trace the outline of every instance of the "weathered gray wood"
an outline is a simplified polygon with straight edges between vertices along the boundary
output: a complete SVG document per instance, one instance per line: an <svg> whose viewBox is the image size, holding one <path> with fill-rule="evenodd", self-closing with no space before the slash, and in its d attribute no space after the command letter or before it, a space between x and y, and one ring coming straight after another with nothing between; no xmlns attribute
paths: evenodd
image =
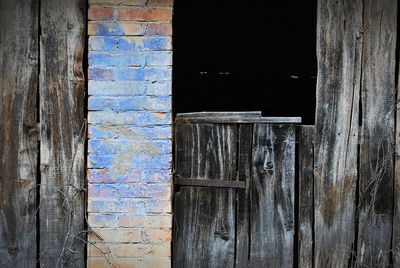
<svg viewBox="0 0 400 268"><path fill-rule="evenodd" d="M394 186L393 184L394 189L393 193L394 203L393 228L392 243L393 263L393 267L400 267L400 95L397 90L396 120L395 139L394 143L395 145L395 158L394 181ZM399 74L398 81L400 81L400 71ZM399 57L397 60L400 61Z"/></svg>
<svg viewBox="0 0 400 268"><path fill-rule="evenodd" d="M236 268L244 267L248 267L249 253L250 220L250 213L249 208L250 204L251 166L252 139L253 131L253 124L243 124L239 126L239 152L238 175L239 182L240 181L246 182L246 186L245 190L237 190L237 223L236 230Z"/></svg>
<svg viewBox="0 0 400 268"><path fill-rule="evenodd" d="M38 1L32 0L21 1L9 0L1 0L0 6L0 153L0 267L36 267L36 195L37 173L37 138L36 119L37 110L36 105L38 73Z"/></svg>
<svg viewBox="0 0 400 268"><path fill-rule="evenodd" d="M233 117L231 116L240 117L252 117L250 118L257 117L261 117L262 114L261 111L251 111L247 112L197 112L183 113L179 113L176 115L176 119L188 118L207 117L219 117L217 118L224 117Z"/></svg>
<svg viewBox="0 0 400 268"><path fill-rule="evenodd" d="M255 116L257 117L243 116L223 116L219 117L213 116L206 116L202 117L189 117L185 118L185 117L176 118L175 123L214 123L224 124L247 123L273 123L278 124L289 123L293 124L297 123L301 123L301 117L261 117Z"/></svg>
<svg viewBox="0 0 400 268"><path fill-rule="evenodd" d="M174 267L234 267L235 238L235 189L208 188L185 186L181 186L179 191L175 195L174 216L173 261ZM176 145L175 160L175 171L177 175L186 178L190 177L220 180L236 180L237 174L237 147L238 133L236 125L190 124L180 124L176 126L175 141Z"/></svg>
<svg viewBox="0 0 400 268"><path fill-rule="evenodd" d="M207 187L227 188L246 189L246 185L245 181L234 181L218 180L199 178L182 178L178 176L174 176L174 184L180 186L186 186Z"/></svg>
<svg viewBox="0 0 400 268"><path fill-rule="evenodd" d="M362 0L347 1L325 0L319 0L317 14L317 50L318 68L314 159L315 229L315 254L314 267L343 267L347 266L354 240L355 212L355 195L357 179L357 157L359 118L359 108L362 40L362 23L363 5Z"/></svg>
<svg viewBox="0 0 400 268"><path fill-rule="evenodd" d="M253 140L251 198L250 196L251 210L250 267L293 267L294 239L294 231L295 219L294 215L295 173L295 131L293 126L274 125L264 124L255 124L254 129Z"/></svg>
<svg viewBox="0 0 400 268"><path fill-rule="evenodd" d="M302 268L313 267L313 234L314 212L314 165L313 160L314 154L313 150L314 132L314 126L299 126L298 143L298 160L299 184L298 201L299 199L298 230L298 266Z"/></svg>
<svg viewBox="0 0 400 268"><path fill-rule="evenodd" d="M40 267L84 267L84 244L76 236L81 236L84 229L84 131L84 78L82 65L85 35L85 1L81 0L63 1L41 0L40 74L39 89L40 101L40 135L41 139L40 152L40 167L41 175L40 198Z"/></svg>
<svg viewBox="0 0 400 268"><path fill-rule="evenodd" d="M393 213L393 154L395 102L395 76L396 54L397 12L397 1L387 0L364 0L364 23L361 96L362 102L362 120L360 148L359 187L359 210L357 266L362 267L389 267L391 244Z"/></svg>

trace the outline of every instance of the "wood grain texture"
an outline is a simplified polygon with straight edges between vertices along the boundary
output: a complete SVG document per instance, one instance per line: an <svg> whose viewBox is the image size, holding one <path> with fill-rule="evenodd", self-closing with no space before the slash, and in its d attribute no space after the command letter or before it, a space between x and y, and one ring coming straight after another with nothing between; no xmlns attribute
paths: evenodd
<svg viewBox="0 0 400 268"><path fill-rule="evenodd" d="M394 186L393 184L394 189L393 193L394 203L393 228L392 242L393 258L393 267L400 267L400 111L400 95L397 90L396 120L395 139L395 159L394 182ZM399 74L398 81L400 81L400 71ZM399 57L397 60L400 61Z"/></svg>
<svg viewBox="0 0 400 268"><path fill-rule="evenodd" d="M37 141L38 137L36 125L37 110L36 105L38 73L38 1L32 0L23 1L7 0L1 0L0 6L0 153L0 267L36 267L36 195L37 173Z"/></svg>
<svg viewBox="0 0 400 268"><path fill-rule="evenodd" d="M364 0L364 23L361 96L362 102L362 120L360 148L359 187L359 209L357 267L388 267L390 258L393 214L393 169L395 97L396 40L397 26L397 1L387 0Z"/></svg>
<svg viewBox="0 0 400 268"><path fill-rule="evenodd" d="M179 191L175 193L174 208L175 215L174 219L173 246L173 267L234 267L235 237L235 204L236 190L219 188L182 186ZM237 176L238 133L236 125L190 124L177 124L175 131L176 152L175 156L176 171L177 176L213 179L218 180L236 180Z"/></svg>
<svg viewBox="0 0 400 268"><path fill-rule="evenodd" d="M363 5L362 0L347 1L319 0L317 14L317 51L318 67L316 113L314 163L315 229L315 252L314 267L343 267L347 266L355 236L354 232L355 220L355 197L357 178L357 156L359 121L359 108L361 69L362 31L362 23Z"/></svg>
<svg viewBox="0 0 400 268"><path fill-rule="evenodd" d="M243 124L239 126L239 152L238 175L238 180L246 182L246 190L237 190L237 203L236 250L236 268L244 267L248 267L249 254L250 228L250 200L251 178L251 158L252 148L253 124Z"/></svg>
<svg viewBox="0 0 400 268"><path fill-rule="evenodd" d="M40 166L41 176L40 199L40 249L41 253L40 262L40 267L84 267L84 244L76 237L81 235L84 228L84 172L84 97L85 91L82 64L85 35L85 0L62 1L42 0L40 19L41 27L40 50L40 77L39 81L40 111Z"/></svg>
<svg viewBox="0 0 400 268"><path fill-rule="evenodd" d="M250 267L293 267L294 240L294 232L295 218L294 211L295 179L295 131L293 126L274 125L264 124L255 124L253 137L251 197L250 195L251 211Z"/></svg>
<svg viewBox="0 0 400 268"><path fill-rule="evenodd" d="M313 247L314 201L314 165L313 161L314 155L313 149L314 133L314 126L300 126L298 129L298 159L299 189L298 196L299 204L298 221L299 219L298 228L299 228L298 233L298 266L304 268L313 267Z"/></svg>

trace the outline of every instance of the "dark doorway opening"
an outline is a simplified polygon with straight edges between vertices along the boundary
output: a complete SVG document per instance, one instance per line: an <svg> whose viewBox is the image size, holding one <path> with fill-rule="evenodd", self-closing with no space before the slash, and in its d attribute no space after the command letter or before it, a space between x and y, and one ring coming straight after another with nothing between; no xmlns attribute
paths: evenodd
<svg viewBox="0 0 400 268"><path fill-rule="evenodd" d="M258 1L246 3L238 0L211 0L195 1L175 0L174 7L173 36L174 54L173 87L173 113L204 111L262 111L263 116L302 116L304 124L314 124L315 110L315 94L317 70L316 53L316 0L308 1L296 1L289 3L285 1Z"/></svg>

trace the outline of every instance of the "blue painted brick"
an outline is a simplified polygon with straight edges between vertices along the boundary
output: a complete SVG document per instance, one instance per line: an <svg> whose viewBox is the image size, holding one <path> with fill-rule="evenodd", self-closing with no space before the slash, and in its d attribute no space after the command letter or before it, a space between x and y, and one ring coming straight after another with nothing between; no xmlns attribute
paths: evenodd
<svg viewBox="0 0 400 268"><path fill-rule="evenodd" d="M139 155L134 157L134 158L130 164L131 165L131 169L135 170L146 169L169 169L171 162L171 155L167 155L151 156L145 156ZM89 168L111 168L116 157L112 155L89 155L88 160L88 164Z"/></svg>
<svg viewBox="0 0 400 268"><path fill-rule="evenodd" d="M171 213L171 211L172 209L170 200L169 200L149 199L147 200L146 201L146 212L149 213Z"/></svg>
<svg viewBox="0 0 400 268"><path fill-rule="evenodd" d="M118 201L112 200L89 200L88 205L88 212L92 212L103 213L112 211L118 213L129 213L133 215L145 215L146 213L145 202L140 200L123 199ZM107 198L113 197L112 195ZM118 190L118 187L115 189Z"/></svg>
<svg viewBox="0 0 400 268"><path fill-rule="evenodd" d="M170 183L172 180L172 176L170 170L146 170L148 171L144 171L142 177L142 181L148 183Z"/></svg>
<svg viewBox="0 0 400 268"><path fill-rule="evenodd" d="M91 96L88 102L88 106L89 110L98 110L127 111L139 111L144 110L153 111L168 112L171 108L171 97L154 97L144 96L122 97L107 97L101 96L97 97L95 96Z"/></svg>
<svg viewBox="0 0 400 268"><path fill-rule="evenodd" d="M126 173L122 174L118 174L118 175L106 169L88 169L87 174L87 176L89 183L99 184L126 183L136 183L140 181L141 179L141 172L139 171L132 170Z"/></svg>
<svg viewBox="0 0 400 268"><path fill-rule="evenodd" d="M139 128L135 126L118 126L96 125L92 125L89 129L89 134L90 138L105 139L111 139L128 138L133 139L133 138L150 140L157 139L171 139L172 135L172 130L170 126L141 127Z"/></svg>
<svg viewBox="0 0 400 268"><path fill-rule="evenodd" d="M151 83L147 85L146 95L153 96L170 96L172 93L172 89L171 84L170 82L167 82L163 83Z"/></svg>
<svg viewBox="0 0 400 268"><path fill-rule="evenodd" d="M142 184L123 184L105 185L99 184L93 185L89 185L89 193L92 198L99 198L103 199L114 198L146 198L157 197L161 198L166 199L170 197L171 189L165 185L149 184ZM120 212L129 212L129 206L132 206L131 211L143 214L145 213L145 203L138 201L120 200L118 201L99 201L93 205L95 210L97 210L92 212L100 212L102 206L109 206L107 211Z"/></svg>
<svg viewBox="0 0 400 268"><path fill-rule="evenodd" d="M143 81L148 81L152 82L159 81L171 81L172 77L172 72L171 68L165 67L157 67L155 68L143 68L121 69L113 69L112 71L113 75L112 75L115 80L124 81L124 80Z"/></svg>
<svg viewBox="0 0 400 268"><path fill-rule="evenodd" d="M89 152L93 155L97 154L102 155L120 154L121 153L128 150L137 151L136 154L141 153L146 154L145 149L151 147L152 152L156 151L160 155L165 155L171 152L171 140L161 140L151 141L143 140L113 139L90 139L89 141L88 148Z"/></svg>
<svg viewBox="0 0 400 268"><path fill-rule="evenodd" d="M116 225L118 217L116 216L119 214L100 214L90 213L89 216L89 220L91 227L108 227Z"/></svg>
<svg viewBox="0 0 400 268"><path fill-rule="evenodd" d="M108 23L104 24L96 24L96 35L104 36L113 35L123 35L125 32L120 25L121 24L115 23Z"/></svg>
<svg viewBox="0 0 400 268"><path fill-rule="evenodd" d="M150 52L147 54L146 65L149 66L171 66L172 64L172 52Z"/></svg>
<svg viewBox="0 0 400 268"><path fill-rule="evenodd" d="M117 190L117 194L119 198L152 198L150 197L157 198L161 198L166 199L170 197L170 189L164 185L148 184L129 185L119 184L120 185L116 185Z"/></svg>
<svg viewBox="0 0 400 268"><path fill-rule="evenodd" d="M88 187L89 196L91 196L91 198L105 198L113 196L115 196L115 193L117 190L114 185L108 184L97 184L99 185L93 184L89 184Z"/></svg>
<svg viewBox="0 0 400 268"><path fill-rule="evenodd" d="M139 66L144 66L147 60L145 55L142 53L96 53L94 52L89 54L89 66L107 66L118 67Z"/></svg>
<svg viewBox="0 0 400 268"><path fill-rule="evenodd" d="M88 110L101 110L124 111L138 111L143 110L146 103L148 97L144 96L126 97L99 97L91 96L88 101Z"/></svg>
<svg viewBox="0 0 400 268"><path fill-rule="evenodd" d="M148 92L148 87L145 83L141 83L136 81L88 81L88 87L89 95L98 96L127 96L144 95L147 90Z"/></svg>
<svg viewBox="0 0 400 268"><path fill-rule="evenodd" d="M148 68L147 71L146 76L147 80L152 81L171 81L172 79L172 69L170 68Z"/></svg>
<svg viewBox="0 0 400 268"><path fill-rule="evenodd" d="M107 80L111 80L113 75L112 71L110 69L92 68L90 69L89 70L89 79L92 80L96 80L100 81Z"/></svg>
<svg viewBox="0 0 400 268"><path fill-rule="evenodd" d="M170 49L170 38L166 37L155 37L153 38L145 38L143 41L143 47L148 50L163 50Z"/></svg>
<svg viewBox="0 0 400 268"><path fill-rule="evenodd" d="M90 37L89 38L89 51L109 51L113 50L117 48L117 42L118 38L114 37L93 36L92 36Z"/></svg>
<svg viewBox="0 0 400 268"><path fill-rule="evenodd" d="M150 126L159 125L167 125L171 124L171 114L164 112L132 112L123 112L119 113L104 111L97 111L89 113L88 119L89 123L93 124L97 124L122 125Z"/></svg>
<svg viewBox="0 0 400 268"><path fill-rule="evenodd" d="M123 81L126 80L141 81L145 81L147 80L146 75L146 70L142 68L137 68L133 69L117 69L113 71L113 74L115 78L115 80Z"/></svg>
<svg viewBox="0 0 400 268"><path fill-rule="evenodd" d="M170 37L122 37L124 38L120 38L116 41L118 45L117 46L117 50L124 51L140 51L145 50L160 51L171 50L172 48L172 42Z"/></svg>

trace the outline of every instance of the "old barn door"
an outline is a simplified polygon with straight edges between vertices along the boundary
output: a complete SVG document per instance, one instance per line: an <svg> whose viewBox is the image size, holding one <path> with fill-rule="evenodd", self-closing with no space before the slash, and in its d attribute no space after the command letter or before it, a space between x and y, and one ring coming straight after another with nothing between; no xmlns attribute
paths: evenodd
<svg viewBox="0 0 400 268"><path fill-rule="evenodd" d="M177 116L175 132L175 170L174 179L176 190L174 204L174 222L173 261L174 267L242 267L246 266L259 267L267 265L274 267L288 267L293 265L294 227L294 191L295 147L295 133L294 126L282 123L300 122L298 118L262 118L259 113L195 113Z"/></svg>

